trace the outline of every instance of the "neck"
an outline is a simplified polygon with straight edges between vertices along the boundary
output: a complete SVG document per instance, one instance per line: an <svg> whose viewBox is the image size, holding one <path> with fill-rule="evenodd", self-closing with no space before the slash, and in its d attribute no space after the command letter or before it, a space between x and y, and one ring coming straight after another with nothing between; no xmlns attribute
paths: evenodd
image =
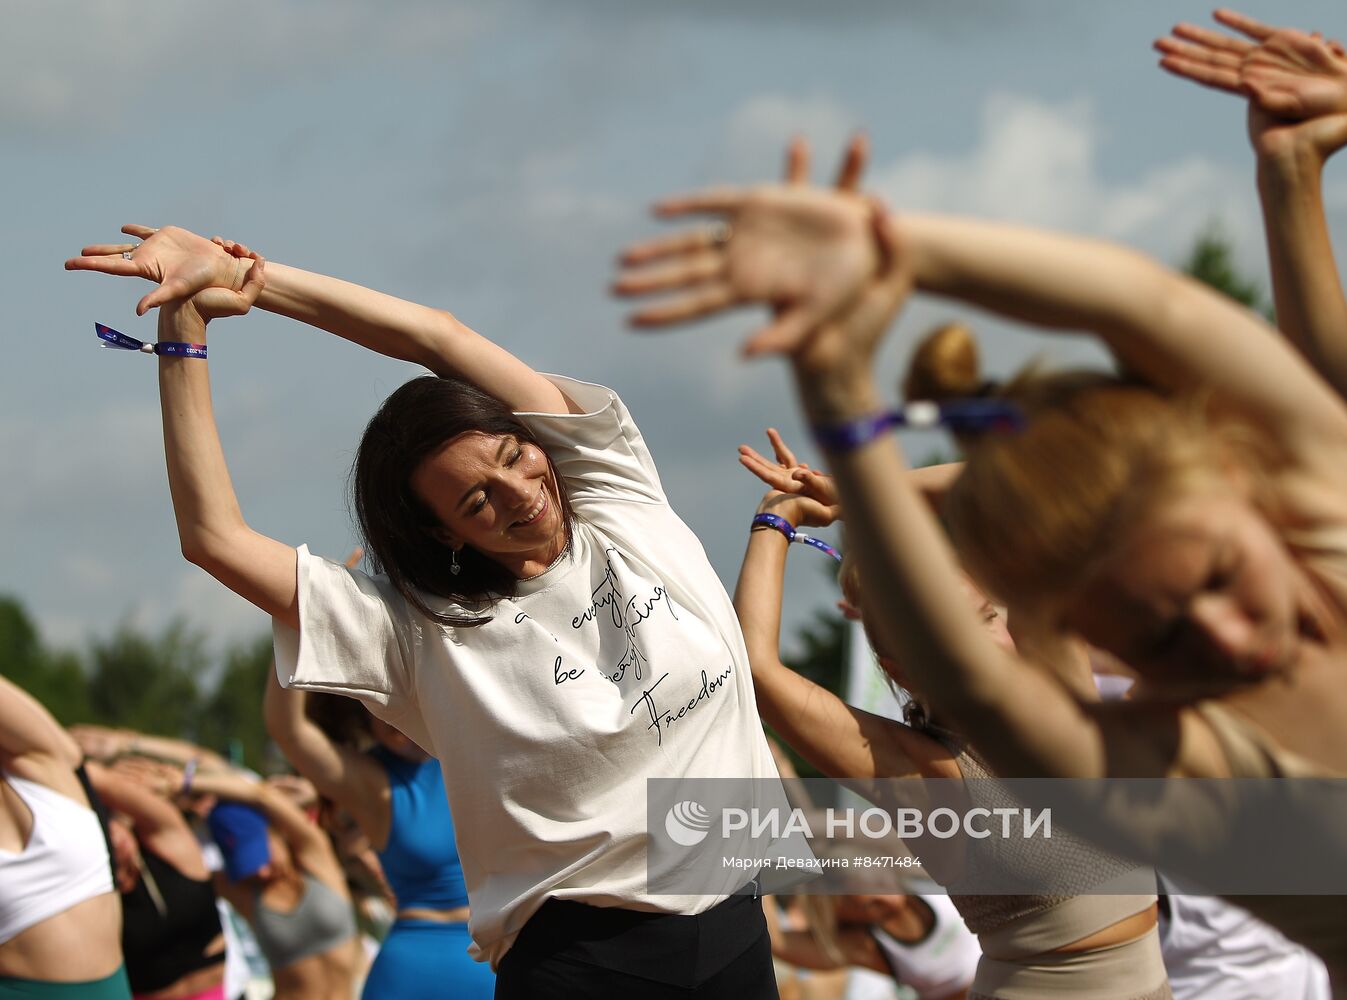
<svg viewBox="0 0 1347 1000"><path fill-rule="evenodd" d="M547 545L533 552L519 555L509 560L502 560L502 564L518 579L523 580L538 576L549 569L561 556L567 548L567 538L564 530L556 535Z"/></svg>

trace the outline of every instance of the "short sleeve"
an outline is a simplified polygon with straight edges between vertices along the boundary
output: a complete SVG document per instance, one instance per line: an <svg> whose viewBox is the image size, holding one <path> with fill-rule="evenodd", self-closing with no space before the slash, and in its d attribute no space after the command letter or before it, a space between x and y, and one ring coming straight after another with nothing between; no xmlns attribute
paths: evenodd
<svg viewBox="0 0 1347 1000"><path fill-rule="evenodd" d="M418 629L401 595L383 577L372 577L311 554L305 545L297 549L297 585L300 625L297 632L273 618L273 638L277 674L280 685L358 698L392 721L409 707L412 670L418 643Z"/></svg>
<svg viewBox="0 0 1347 1000"><path fill-rule="evenodd" d="M656 468L644 441L629 412L616 393L605 387L548 374L548 379L583 409L583 413L565 414L523 412L516 414L537 437L565 481L573 501L589 497L622 498L654 503L667 503Z"/></svg>

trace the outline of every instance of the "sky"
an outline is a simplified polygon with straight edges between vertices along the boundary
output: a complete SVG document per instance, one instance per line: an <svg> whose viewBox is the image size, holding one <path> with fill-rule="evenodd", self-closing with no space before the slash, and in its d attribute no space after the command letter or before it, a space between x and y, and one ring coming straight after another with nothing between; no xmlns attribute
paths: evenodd
<svg viewBox="0 0 1347 1000"><path fill-rule="evenodd" d="M1245 270L1267 283L1242 102L1166 76L1149 47L1176 19L1204 20L1209 9L1192 3L1085 4L1043 0L691 0L657 3L640 0L243 0L209 5L181 0L10 0L0 42L0 170L8 204L0 281L7 309L0 360L0 591L24 602L48 643L76 647L127 622L155 630L178 616L222 644L264 633L264 617L180 557L164 473L154 364L143 357L95 349L94 320L153 340L153 319L133 316L144 282L61 270L85 243L116 240L122 223L175 224L244 241L269 257L449 310L534 366L615 387L643 429L674 507L698 534L727 588L732 587L761 485L737 466L734 448L776 425L812 460L781 361L738 362L735 344L761 317L749 311L678 333L630 334L607 287L621 245L659 231L646 206L656 197L721 181L743 183L777 176L787 137L800 132L814 144L821 177L850 130L867 128L875 151L868 182L897 208L994 216L1117 239L1174 263L1203 228L1219 220ZM244 514L255 529L340 559L356 540L344 489L357 438L380 401L417 370L258 310L212 328L210 365L221 433ZM909 307L882 357L885 383L894 387L913 339L938 320L968 318L981 334L988 369L1004 375L1032 357L1101 364L1102 355L1084 338L1038 336L935 299ZM816 551L793 554L787 596L786 632L836 598ZM1327 0L1258 0L1244 9L1267 20L1347 35L1347 13ZM1326 187L1330 224L1339 244L1347 228L1347 177L1331 163ZM907 446L919 461L941 442L916 437Z"/></svg>

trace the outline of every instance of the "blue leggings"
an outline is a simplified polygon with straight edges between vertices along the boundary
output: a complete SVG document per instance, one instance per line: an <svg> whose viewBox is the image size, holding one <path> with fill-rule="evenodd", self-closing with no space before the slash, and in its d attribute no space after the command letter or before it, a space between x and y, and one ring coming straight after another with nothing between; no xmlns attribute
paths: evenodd
<svg viewBox="0 0 1347 1000"><path fill-rule="evenodd" d="M467 949L471 940L466 923L443 923L434 921L398 919L384 940L364 986L361 1000L438 1000L445 997L466 1000L489 1000L494 996L495 976L488 964L476 962L468 956Z"/></svg>

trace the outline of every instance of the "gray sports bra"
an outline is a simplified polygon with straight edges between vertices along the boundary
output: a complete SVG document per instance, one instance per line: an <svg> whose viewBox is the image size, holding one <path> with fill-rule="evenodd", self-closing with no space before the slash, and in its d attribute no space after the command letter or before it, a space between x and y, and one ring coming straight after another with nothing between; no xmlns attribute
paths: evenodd
<svg viewBox="0 0 1347 1000"><path fill-rule="evenodd" d="M260 888L255 891L253 927L258 943L273 971L282 969L312 955L323 953L351 939L356 933L355 917L351 904L312 875L304 874L305 890L295 908L287 913L267 908L262 902Z"/></svg>

